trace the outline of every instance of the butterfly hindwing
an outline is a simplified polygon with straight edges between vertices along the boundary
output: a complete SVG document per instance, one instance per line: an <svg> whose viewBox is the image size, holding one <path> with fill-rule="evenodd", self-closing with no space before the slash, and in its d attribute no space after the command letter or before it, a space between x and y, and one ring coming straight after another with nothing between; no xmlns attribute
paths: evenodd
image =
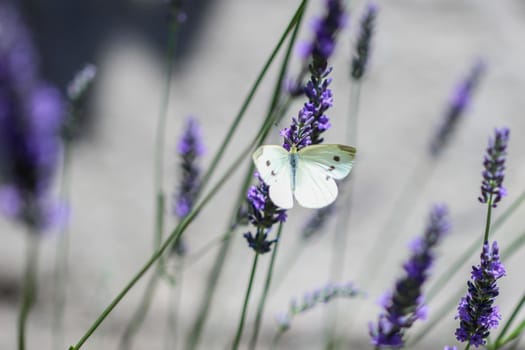
<svg viewBox="0 0 525 350"><path fill-rule="evenodd" d="M263 181L270 187L269 192L270 198L275 205L285 209L293 208L292 175L288 151L281 146L267 145L258 148L253 155L253 159L259 173Z"/></svg>
<svg viewBox="0 0 525 350"><path fill-rule="evenodd" d="M338 194L338 189L334 179L327 174L324 166L319 163L300 159L297 165L294 194L296 199L301 206L308 208L320 208L328 205L334 201Z"/></svg>
<svg viewBox="0 0 525 350"><path fill-rule="evenodd" d="M299 160L304 162L317 164L325 170L327 175L335 179L341 179L347 176L351 170L356 151L354 147L344 145L332 144L321 144L319 145L312 145L301 149L298 153Z"/></svg>

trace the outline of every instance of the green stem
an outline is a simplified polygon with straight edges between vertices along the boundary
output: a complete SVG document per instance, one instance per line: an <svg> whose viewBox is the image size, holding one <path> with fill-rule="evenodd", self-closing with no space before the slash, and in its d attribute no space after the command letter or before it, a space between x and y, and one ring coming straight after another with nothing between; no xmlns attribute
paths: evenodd
<svg viewBox="0 0 525 350"><path fill-rule="evenodd" d="M176 44L176 36L178 27L178 23L176 19L172 19L170 25L167 54L165 84L164 89L164 93L162 97L157 125L155 140L154 176L155 208L156 218L154 232L154 250L160 246L162 240L163 226L164 195L163 184L164 162L165 135L166 131L167 115L171 89L171 85Z"/></svg>
<svg viewBox="0 0 525 350"><path fill-rule="evenodd" d="M271 284L274 267L275 262L283 224L280 222L277 233L269 266L266 277L264 288L259 303L256 316L253 332L249 345L249 349L253 350L256 346L261 324L263 317L264 309L266 301Z"/></svg>
<svg viewBox="0 0 525 350"><path fill-rule="evenodd" d="M494 345L494 349L496 350L505 345L507 343L506 339L504 342L503 340L510 327L516 318L525 303L525 294L523 294L519 302L515 308L514 309L510 317L506 322L502 330L495 341Z"/></svg>
<svg viewBox="0 0 525 350"><path fill-rule="evenodd" d="M349 181L355 177L355 169L347 179L349 179L341 183L341 201L340 199L341 206L338 211L340 215L336 217L337 222L335 226L335 230L332 243L332 255L330 267L330 281L339 281L342 277L344 269L345 263L347 240L349 230L352 211L353 185L355 181ZM357 145L357 135L358 117L360 93L360 82L355 81L352 85L350 97L350 111L346 129L346 140L351 144ZM328 309L330 313L329 320L326 324L325 330L326 334L326 343L325 348L331 348L335 340L334 338L337 334L338 312L337 302Z"/></svg>
<svg viewBox="0 0 525 350"><path fill-rule="evenodd" d="M307 0L302 0L294 15L279 40L276 46L265 63L255 82L249 92L228 131L219 148L217 153L213 159L209 168L203 177L202 184L202 188L206 185L214 172L228 145L231 141L232 137L244 115L262 80L290 32L297 24L303 13L307 2Z"/></svg>
<svg viewBox="0 0 525 350"><path fill-rule="evenodd" d="M66 297L68 273L69 241L69 223L65 222L61 228L56 249L54 275L54 281L53 320L53 349L59 349L63 347L64 339L64 316L66 301ZM69 175L71 157L70 156L71 151L69 138L65 138L63 144L63 156L60 181L60 197L64 206L68 206L70 202L70 173Z"/></svg>
<svg viewBox="0 0 525 350"><path fill-rule="evenodd" d="M257 265L259 254L258 252L255 252L254 258L253 260L252 267L248 284L244 300L242 311L237 330L231 350L237 350L239 346L243 331L248 303L250 297Z"/></svg>
<svg viewBox="0 0 525 350"><path fill-rule="evenodd" d="M427 293L425 298L428 303L438 294L449 281L454 280L450 277L454 276L469 259L472 255L478 251L479 247L479 239L474 239L469 247L454 262L432 285ZM494 235L505 222L512 216L525 200L525 191L523 191L517 199L498 217L492 226L491 230Z"/></svg>
<svg viewBox="0 0 525 350"><path fill-rule="evenodd" d="M252 143L252 145L261 145L271 129L273 123L278 116L275 111L281 111L278 108L279 92L282 87L282 83L288 64L289 57L296 39L297 31L303 16L307 0L303 0L296 11L292 19L258 78L243 105L236 120L244 113L245 107L249 102L253 95L253 89L257 87L264 74L266 74L267 67L272 61L292 28L295 28L288 46L281 68L269 109L268 113L259 132ZM197 318L186 340L186 350L192 350L196 349L199 343L212 300L215 293L218 280L226 259L231 243L231 236L234 229L230 229L224 237L218 254L208 277L206 291L200 306ZM246 192L251 181L254 168L252 163L249 169L245 176L243 184L230 222L230 228L236 228L238 217L238 210L245 200ZM217 154L205 178L209 178L222 154ZM229 139L226 138L222 145L225 145ZM232 128L228 134L233 134Z"/></svg>
<svg viewBox="0 0 525 350"><path fill-rule="evenodd" d="M165 338L165 350L177 349L178 327L177 316L180 304L182 293L183 274L185 265L183 261L176 269L177 282L170 285L170 298L171 304L169 307L167 315Z"/></svg>
<svg viewBox="0 0 525 350"><path fill-rule="evenodd" d="M120 344L119 349L123 350L130 349L133 339L141 325L142 325L152 301L154 293L159 281L159 276L156 270L151 277L147 285L140 303L133 315L130 321L127 325L122 336Z"/></svg>
<svg viewBox="0 0 525 350"><path fill-rule="evenodd" d="M69 350L79 350L81 347L126 295L151 267L164 253L170 245L178 239L193 220L201 209L211 200L226 181L230 179L232 175L238 168L239 159L236 159L225 172L218 182L209 192L177 226L161 246L150 258L145 264L126 285L122 290L103 311L75 346L71 346ZM251 150L251 145L242 152L239 158L246 157L247 153Z"/></svg>
<svg viewBox="0 0 525 350"><path fill-rule="evenodd" d="M464 294L464 287L459 287L456 293L446 300L441 307L433 307L437 311L432 319L426 322L422 329L408 342L408 346L412 347L424 338L425 336L429 334L432 329L436 325L457 306L458 301ZM508 245L508 247L501 252L501 256L502 260L506 260L513 256L525 243L525 232L522 232L519 236ZM476 242L477 247L479 250L479 242L477 239Z"/></svg>
<svg viewBox="0 0 525 350"><path fill-rule="evenodd" d="M488 242L489 232L490 234L491 218L493 197L492 193L491 193L487 202L488 208L487 207L486 223L484 236L483 243Z"/></svg>
<svg viewBox="0 0 525 350"><path fill-rule="evenodd" d="M174 57L175 57L176 39L178 23L174 16L170 23L167 54L165 83L160 108L155 136L154 167L155 215L154 234L154 251L158 249L162 242L164 227L164 219L165 197L163 186L165 136L166 132L167 117L170 97ZM120 343L120 349L125 350L130 348L133 342L134 336L142 324L147 314L158 283L159 271L156 270L147 286L142 299L126 327Z"/></svg>
<svg viewBox="0 0 525 350"><path fill-rule="evenodd" d="M30 311L34 303L36 292L37 279L36 278L38 260L39 246L38 237L36 232L31 231L27 233L26 254L25 258L26 260L22 299L19 311L18 324L18 350L26 350L26 333L27 319Z"/></svg>
<svg viewBox="0 0 525 350"><path fill-rule="evenodd" d="M272 341L271 349L274 350L278 349L277 348L277 346L284 333L283 331L279 330L278 330Z"/></svg>

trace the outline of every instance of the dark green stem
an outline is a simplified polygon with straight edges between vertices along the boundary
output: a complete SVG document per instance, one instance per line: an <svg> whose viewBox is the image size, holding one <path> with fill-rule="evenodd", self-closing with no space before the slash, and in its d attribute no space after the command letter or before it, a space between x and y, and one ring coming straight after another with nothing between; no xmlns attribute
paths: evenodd
<svg viewBox="0 0 525 350"><path fill-rule="evenodd" d="M19 311L18 324L18 350L26 350L26 333L27 319L30 311L34 303L36 292L37 279L36 279L38 259L39 243L37 233L32 231L28 232L26 246L26 263L25 267L23 288L22 295L22 299Z"/></svg>
<svg viewBox="0 0 525 350"><path fill-rule="evenodd" d="M278 116L276 112L278 106L279 96L289 59L296 37L298 28L303 16L307 0L303 0L296 11L288 26L254 85L254 89L258 86L269 65L272 61L292 28L295 28L290 41L281 67L267 115L264 122L251 146L257 145L261 145L268 134L275 120ZM231 229L224 235L220 249L209 275L207 282L205 295L200 305L197 318L187 338L185 349L190 350L196 349L199 343L206 319L208 315L211 303L215 293L218 280L226 259L230 246L233 229ZM246 192L251 181L254 168L252 163L249 169L245 176L241 190L230 221L230 227L236 228L238 211L244 201L246 196ZM254 91L251 91L241 108L242 114L240 112L236 119L240 118L244 113L245 107L252 98ZM204 177L210 177L216 165L213 165ZM216 164L223 154L217 154L212 164ZM227 139L224 140L223 145L227 143ZM233 133L232 128L229 133Z"/></svg>
<svg viewBox="0 0 525 350"><path fill-rule="evenodd" d="M492 193L491 193L487 202L488 208L487 207L486 223L484 236L483 243L488 242L489 232L490 234L491 217L493 201L493 197Z"/></svg>
<svg viewBox="0 0 525 350"><path fill-rule="evenodd" d="M55 261L54 281L53 318L53 349L59 349L63 347L64 337L64 316L66 300L67 282L68 277L69 237L69 223L65 222L60 231L56 250ZM68 206L70 202L70 176L69 172L70 168L70 160L71 146L69 138L65 137L63 143L63 158L61 167L60 190L60 197L64 205Z"/></svg>
<svg viewBox="0 0 525 350"><path fill-rule="evenodd" d="M427 293L425 298L428 303L438 294L449 281L453 280L451 277L455 275L468 260L473 254L479 251L479 239L474 239L471 244L454 262L432 285ZM523 191L517 199L498 217L492 226L491 230L493 234L498 231L501 226L512 216L525 200L525 191Z"/></svg>
<svg viewBox="0 0 525 350"><path fill-rule="evenodd" d="M523 294L520 300L517 305L514 309L510 317L506 322L502 330L495 341L494 346L494 350L496 350L500 348L505 345L508 341L512 340L511 339L507 339L503 340L510 327L516 318L525 303L525 294ZM510 338L513 336L509 337Z"/></svg>
<svg viewBox="0 0 525 350"><path fill-rule="evenodd" d="M202 187L206 185L214 172L228 145L231 141L232 137L252 100L259 86L267 72L271 64L284 43L291 30L296 26L304 11L307 1L308 0L303 0L299 6L284 32L280 38L276 46L265 63L255 82L249 92L221 144L218 149L217 153L213 159L209 168L205 175L203 176Z"/></svg>
<svg viewBox="0 0 525 350"><path fill-rule="evenodd" d="M265 304L271 284L275 262L283 224L280 222L278 229L276 237L270 262L265 281L263 292L260 299L257 311L253 332L249 345L249 349L253 350L256 346L261 324L263 317Z"/></svg>
<svg viewBox="0 0 525 350"><path fill-rule="evenodd" d="M165 197L163 185L165 137L168 111L170 97L174 58L175 56L177 30L179 24L174 15L170 23L167 52L166 57L166 70L165 81L155 136L154 167L155 215L154 234L154 251L158 249L162 242L164 227L164 219ZM141 326L147 314L158 283L159 274L159 270L156 270L150 280L143 295L142 299L126 327L120 343L120 349L125 350L130 348L135 334Z"/></svg>
<svg viewBox="0 0 525 350"><path fill-rule="evenodd" d="M165 84L164 89L164 93L162 97L157 125L155 140L154 180L155 202L155 213L156 217L154 231L154 249L158 249L162 241L163 225L164 203L163 177L164 169L164 158L165 138L167 118L167 114L169 103L174 60L176 44L176 38L178 23L175 18L171 20L169 33L167 54Z"/></svg>
<svg viewBox="0 0 525 350"><path fill-rule="evenodd" d="M243 331L246 315L247 308L249 301L250 297L258 261L259 253L255 252L254 258L253 260L252 267L248 284L245 296L242 310L237 330L231 349L233 350L237 350L239 346Z"/></svg>

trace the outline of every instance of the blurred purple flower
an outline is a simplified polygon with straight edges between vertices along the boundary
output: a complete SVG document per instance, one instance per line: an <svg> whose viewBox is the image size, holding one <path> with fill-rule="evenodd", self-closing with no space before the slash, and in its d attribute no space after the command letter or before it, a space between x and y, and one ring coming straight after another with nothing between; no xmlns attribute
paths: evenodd
<svg viewBox="0 0 525 350"><path fill-rule="evenodd" d="M485 64L481 61L477 61L466 78L459 82L454 92L441 125L436 131L430 144L430 154L435 157L439 156L444 149L449 139L472 99L472 97L485 71Z"/></svg>
<svg viewBox="0 0 525 350"><path fill-rule="evenodd" d="M507 193L503 185L506 156L507 154L506 149L508 144L510 131L508 128L503 128L499 129L495 129L495 136L489 140L489 145L487 149L487 153L484 158L484 170L482 173L483 179L481 189L481 196L478 198L481 203L487 203L495 208L500 201Z"/></svg>
<svg viewBox="0 0 525 350"><path fill-rule="evenodd" d="M485 241L480 258L480 264L472 268L471 281L467 281L468 289L467 295L462 298L459 303L456 319L460 319L460 327L456 329L455 335L458 341L465 342L476 347L486 344L486 339L490 334L489 330L498 326L501 316L497 307L493 305L495 299L499 292L496 281L505 275L506 271L500 260L497 242L493 242L492 249L489 249L489 244Z"/></svg>
<svg viewBox="0 0 525 350"><path fill-rule="evenodd" d="M53 203L49 193L61 149L60 130L63 122L64 108L61 96L57 89L39 80L36 74L35 53L27 31L13 7L3 3L0 7L0 22L2 26L0 33L0 181L3 188L1 199L1 206L9 216L18 219L36 230L42 230L48 227L59 215L55 212L59 206Z"/></svg>
<svg viewBox="0 0 525 350"><path fill-rule="evenodd" d="M382 305L384 312L380 314L377 324L369 323L369 330L372 340L372 344L377 348L385 347L398 348L404 346L404 333L417 319L426 319L426 308L423 301L422 288L424 283L428 277L429 270L435 258L433 250L450 228L447 208L442 205L435 205L432 210L429 217L429 221L423 237L414 240L411 244L412 256L403 266L406 275L398 280L393 293L389 293L383 298Z"/></svg>
<svg viewBox="0 0 525 350"><path fill-rule="evenodd" d="M378 10L377 5L373 3L369 3L361 20L360 31L358 37L354 56L352 60L352 68L351 75L356 80L360 80L366 71L370 52L370 46L374 30L375 22Z"/></svg>

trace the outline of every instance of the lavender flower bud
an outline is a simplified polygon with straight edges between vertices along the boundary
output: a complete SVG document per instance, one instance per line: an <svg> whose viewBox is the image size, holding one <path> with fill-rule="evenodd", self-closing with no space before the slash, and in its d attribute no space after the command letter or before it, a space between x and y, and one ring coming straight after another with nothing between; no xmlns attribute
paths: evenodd
<svg viewBox="0 0 525 350"><path fill-rule="evenodd" d="M507 153L506 150L509 138L510 129L506 128L499 129L495 129L495 136L489 140L489 145L483 163L485 169L482 173L483 178L481 188L481 196L478 198L481 203L487 203L493 207L495 207L506 194L506 190L503 186L505 163Z"/></svg>
<svg viewBox="0 0 525 350"><path fill-rule="evenodd" d="M456 329L455 335L458 341L465 342L476 347L486 344L486 339L490 334L489 330L497 327L501 318L497 307L493 305L495 299L499 292L496 281L505 275L506 271L500 260L497 242L493 242L492 249L489 249L489 244L485 241L480 258L480 264L472 268L471 280L467 282L468 290L466 296L461 299L458 308L458 313L455 318L460 320L460 327Z"/></svg>
<svg viewBox="0 0 525 350"><path fill-rule="evenodd" d="M401 348L404 344L404 333L416 320L425 318L426 310L423 302L422 287L428 276L429 270L434 260L434 249L441 239L449 230L448 212L444 205L434 206L430 214L429 221L423 237L412 242L412 256L403 266L406 275L398 280L393 293L387 294L382 303L385 311L379 315L377 325L369 324L369 330L373 345L377 348L384 347Z"/></svg>
<svg viewBox="0 0 525 350"><path fill-rule="evenodd" d="M178 144L177 152L181 158L180 168L182 173L182 177L175 195L174 200L173 214L180 219L184 218L192 209L196 198L200 190L200 169L197 163L199 159L204 153L204 147L200 131L199 125L196 119L189 117L186 122L186 129ZM184 241L180 239L175 242L174 247L175 252L179 255L184 255L187 249Z"/></svg>
<svg viewBox="0 0 525 350"><path fill-rule="evenodd" d="M360 80L366 71L370 50L370 45L374 31L375 21L377 14L377 5L373 3L369 3L361 20L360 32L357 41L355 53L352 62L352 70L351 75L356 80Z"/></svg>
<svg viewBox="0 0 525 350"><path fill-rule="evenodd" d="M84 98L86 94L91 86L96 76L97 70L96 66L92 64L86 64L81 70L76 73L72 81L68 84L67 89L67 93L70 100L74 103Z"/></svg>
<svg viewBox="0 0 525 350"><path fill-rule="evenodd" d="M479 82L485 71L485 66L482 61L478 61L471 70L468 76L460 82L456 88L449 104L448 108L441 125L434 135L430 144L430 154L435 157L439 156L444 149L456 127L472 99L472 96L479 84Z"/></svg>
<svg viewBox="0 0 525 350"><path fill-rule="evenodd" d="M294 299L291 300L288 311L284 313L280 313L277 317L277 321L281 332L288 330L291 326L291 322L294 317L307 311L312 309L320 304L325 304L337 298L351 298L364 295L364 293L353 285L350 281L349 283L341 284L328 283L323 287L312 292L308 292L304 294L302 300L299 302Z"/></svg>

